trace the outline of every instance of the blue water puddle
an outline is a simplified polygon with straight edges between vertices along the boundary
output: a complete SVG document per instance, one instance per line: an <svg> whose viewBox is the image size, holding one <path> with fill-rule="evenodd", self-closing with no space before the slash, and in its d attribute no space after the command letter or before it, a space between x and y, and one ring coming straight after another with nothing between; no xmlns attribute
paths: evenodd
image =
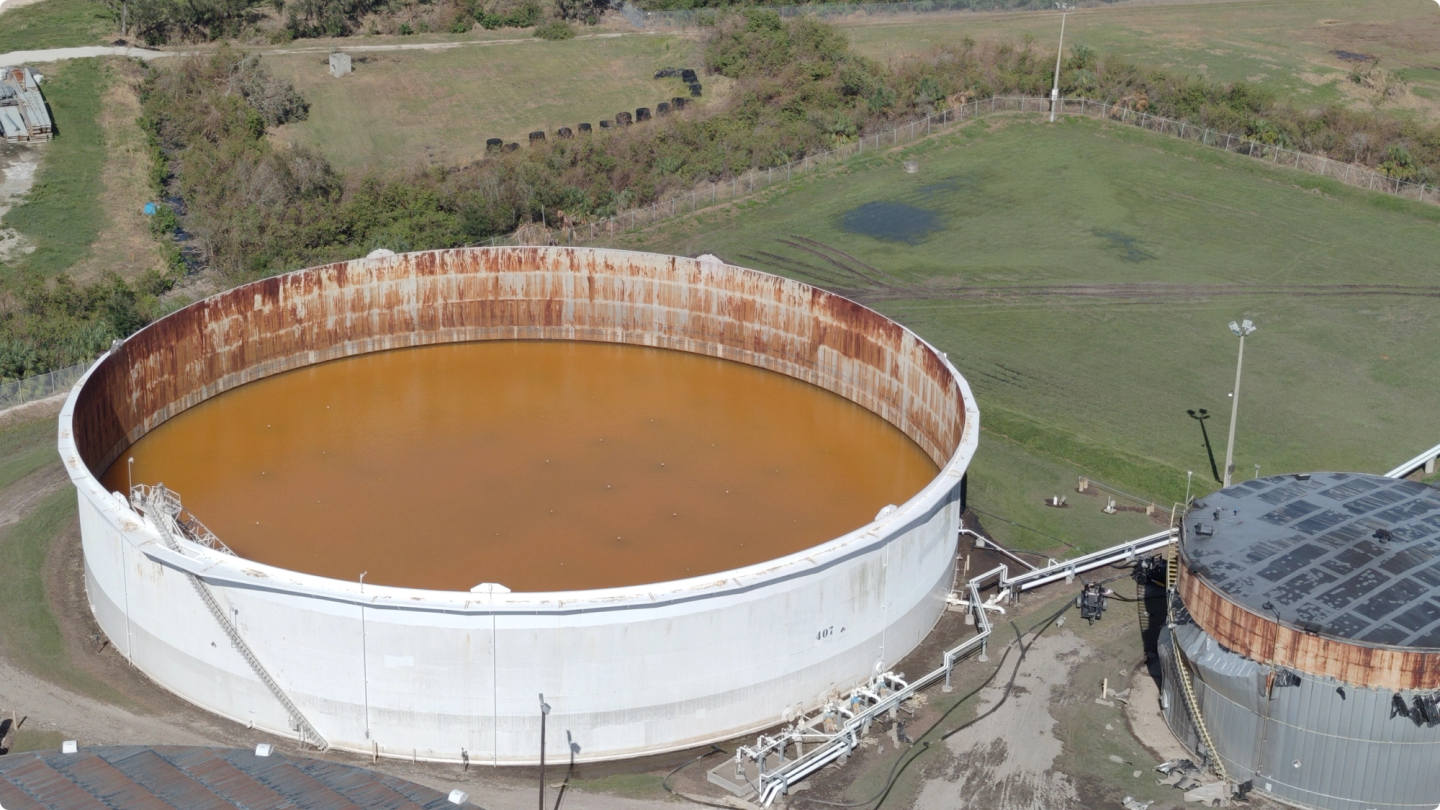
<svg viewBox="0 0 1440 810"><path fill-rule="evenodd" d="M955 175L921 186L906 194L904 200L876 201L866 203L843 213L840 218L840 227L846 232L917 246L930 236L947 228L947 207L959 202L956 198L974 193L978 188L977 177L970 175Z"/></svg>
<svg viewBox="0 0 1440 810"><path fill-rule="evenodd" d="M842 214L840 225L844 231L885 240L902 242L912 245L917 245L930 235L943 229L942 218L937 212L904 203L876 201L863 204Z"/></svg>

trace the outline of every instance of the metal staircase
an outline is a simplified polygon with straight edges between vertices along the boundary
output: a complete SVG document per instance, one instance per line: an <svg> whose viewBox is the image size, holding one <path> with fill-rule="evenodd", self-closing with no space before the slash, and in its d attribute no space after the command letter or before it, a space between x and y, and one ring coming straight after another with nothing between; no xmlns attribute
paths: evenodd
<svg viewBox="0 0 1440 810"><path fill-rule="evenodd" d="M282 705L290 716L292 726L299 734L301 744L311 744L321 751L329 748L328 742L310 722L269 673L251 650L203 581L197 576L187 572L188 577L197 594L229 638L232 644L256 675ZM175 537L184 534L178 520L181 509L179 496L162 484L151 487L141 484L132 488L131 503L148 517L167 546L176 553L183 553Z"/></svg>
<svg viewBox="0 0 1440 810"><path fill-rule="evenodd" d="M1186 702L1200 737L1205 746L1207 758L1221 780L1229 780L1224 764L1217 751L1203 718L1194 692L1189 668L1177 644L1175 650L1176 667Z"/></svg>

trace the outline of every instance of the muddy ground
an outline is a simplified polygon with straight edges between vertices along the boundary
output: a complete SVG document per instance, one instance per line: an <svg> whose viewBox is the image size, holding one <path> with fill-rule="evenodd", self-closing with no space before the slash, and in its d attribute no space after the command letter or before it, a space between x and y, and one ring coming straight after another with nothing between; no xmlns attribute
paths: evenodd
<svg viewBox="0 0 1440 810"><path fill-rule="evenodd" d="M41 153L39 146L27 144L11 144L0 140L0 217L21 201L34 184ZM13 229L0 228L0 260L17 257L34 250L34 244Z"/></svg>
<svg viewBox="0 0 1440 810"><path fill-rule="evenodd" d="M931 687L899 718L903 725L879 723L847 766L828 768L787 800L789 808L823 808L817 801L855 801L882 793L897 762L908 762L878 807L930 810L971 807L989 810L1055 810L1117 807L1126 795L1156 802L1151 810L1182 807L1180 793L1155 783L1154 765L1182 753L1159 717L1158 694L1147 663L1138 605L1113 600L1107 617L1092 627L1071 610L1037 635L1035 626L1071 601L1080 584L1057 583L993 615L997 630L985 661L973 657L956 668L952 691ZM49 745L74 738L83 744L182 744L248 747L268 741L287 753L371 766L367 757L299 750L295 743L250 730L193 707L150 682L112 649L93 621L85 595L78 525L74 521L53 540L45 561L44 580L50 609L60 626L71 665L88 677L73 682L99 685L88 689L46 681L0 654L0 712L26 718L21 732L33 743ZM704 751L578 768L565 807L600 810L681 804L661 788L662 777ZM371 767L445 791L461 786L480 806L497 810L532 808L536 799L537 769L495 769L382 760ZM0 535L45 496L70 485L57 460L0 490ZM936 667L943 651L976 632L960 612L947 612L929 637L896 670L915 678ZM671 783L678 791L709 801L732 801L705 780L705 771L726 759L717 753L681 771ZM957 568L983 572L1002 561L991 552L971 549L966 541ZM1105 677L1115 689L1129 688L1130 703L1096 704ZM1118 578L1112 585L1122 596L1136 593L1126 571L1106 570L1093 576ZM60 406L58 400L32 409L23 417L51 419ZM545 781L558 787L564 767L551 767ZM1015 639L1020 632L1030 646L1022 661ZM982 714L986 716L944 740L940 737ZM754 740L722 742L724 752Z"/></svg>

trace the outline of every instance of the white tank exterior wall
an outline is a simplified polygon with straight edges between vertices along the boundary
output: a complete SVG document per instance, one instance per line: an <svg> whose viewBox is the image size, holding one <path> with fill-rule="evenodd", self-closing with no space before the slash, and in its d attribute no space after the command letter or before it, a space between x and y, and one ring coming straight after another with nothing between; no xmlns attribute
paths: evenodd
<svg viewBox="0 0 1440 810"><path fill-rule="evenodd" d="M888 668L921 642L939 617L952 584L959 521L958 489L979 429L970 394L959 375L967 410L962 443L933 483L891 514L842 538L781 560L716 576L642 587L571 593L482 595L373 587L335 581L253 563L183 541L181 555L166 548L150 524L102 487L78 454L72 428L80 392L103 359L77 385L60 416L60 450L79 495L88 594L97 619L117 649L156 682L200 707L277 734L295 736L286 713L241 658L193 589L186 572L201 576L262 664L334 748L432 760L527 764L539 759L539 693L551 704L547 757L566 757L565 730L580 744L580 760L614 759L688 747L773 726L787 709L813 706L826 692L850 688L879 667Z"/></svg>

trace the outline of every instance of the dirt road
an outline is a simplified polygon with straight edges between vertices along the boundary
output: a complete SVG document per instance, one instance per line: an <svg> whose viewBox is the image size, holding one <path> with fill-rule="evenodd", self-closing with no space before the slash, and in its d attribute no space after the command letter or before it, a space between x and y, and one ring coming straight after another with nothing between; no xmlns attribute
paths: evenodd
<svg viewBox="0 0 1440 810"><path fill-rule="evenodd" d="M994 808L998 810L1061 810L1080 807L1078 792L1068 776L1055 769L1055 762L1062 752L1062 743L1053 733L1058 721L1049 713L1054 692L1069 682L1072 668L1088 654L1089 645L1068 630L1053 630L1035 640L1015 681L1011 695L996 712L946 741L951 760L944 777L927 782L916 801L914 810L950 810L961 806ZM999 703L1020 656L1011 653L995 682L981 693L980 715Z"/></svg>

